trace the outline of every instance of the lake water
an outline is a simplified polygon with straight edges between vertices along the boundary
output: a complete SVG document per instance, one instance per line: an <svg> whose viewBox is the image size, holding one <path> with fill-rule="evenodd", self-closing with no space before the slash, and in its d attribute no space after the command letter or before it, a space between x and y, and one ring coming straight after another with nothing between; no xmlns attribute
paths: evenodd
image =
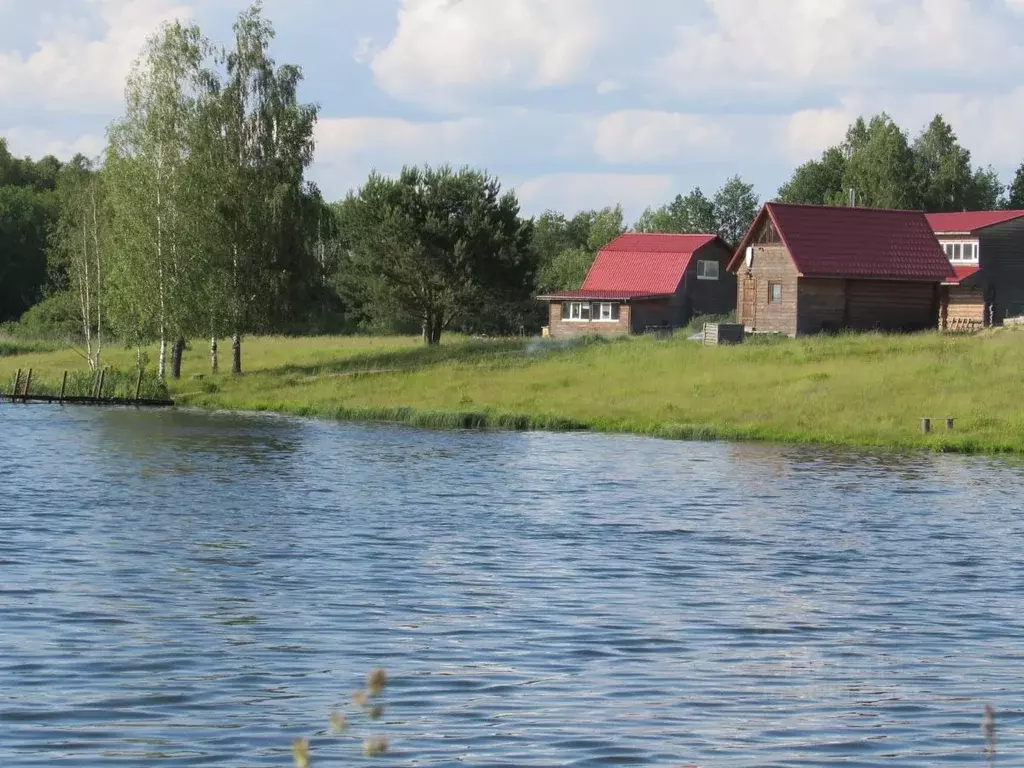
<svg viewBox="0 0 1024 768"><path fill-rule="evenodd" d="M776 446L674 443L615 436L433 432L242 416L0 405L0 765L289 766L292 739L308 735L316 768L359 762L361 735L388 735L392 751L374 765L578 765L866 766L985 765L979 721L986 702L997 710L1000 764L1021 764L1024 661L1024 472L1018 464L984 459L842 452ZM327 720L378 665L390 671L385 715L375 724L353 713L350 734L332 737Z"/></svg>

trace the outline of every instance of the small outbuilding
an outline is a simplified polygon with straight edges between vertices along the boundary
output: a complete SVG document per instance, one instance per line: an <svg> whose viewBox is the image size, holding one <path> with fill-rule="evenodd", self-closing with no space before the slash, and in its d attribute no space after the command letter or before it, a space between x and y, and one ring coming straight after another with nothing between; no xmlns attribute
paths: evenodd
<svg viewBox="0 0 1024 768"><path fill-rule="evenodd" d="M548 336L562 338L586 334L618 335L681 327L697 315L727 314L735 308L736 294L735 276L726 269L733 252L717 235L651 234L628 233L621 236L599 251L580 290L554 293L537 297L549 304Z"/></svg>
<svg viewBox="0 0 1024 768"><path fill-rule="evenodd" d="M904 331L937 327L943 283L955 278L955 272L922 212L768 203L761 210L730 263L729 270L737 275L738 319L748 332L769 332L795 336L842 329Z"/></svg>
<svg viewBox="0 0 1024 768"><path fill-rule="evenodd" d="M1005 318L1024 314L1024 210L1008 210L927 214L927 219L955 271L955 276L944 282L941 300L940 327L945 330L972 330L1001 323Z"/></svg>

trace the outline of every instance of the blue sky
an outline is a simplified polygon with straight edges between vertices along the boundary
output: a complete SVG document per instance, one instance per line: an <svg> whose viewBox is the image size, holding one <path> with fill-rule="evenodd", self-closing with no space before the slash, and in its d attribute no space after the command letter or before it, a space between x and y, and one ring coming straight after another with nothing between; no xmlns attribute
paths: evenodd
<svg viewBox="0 0 1024 768"><path fill-rule="evenodd" d="M266 12L279 31L274 56L304 67L303 99L321 104L317 157L311 176L331 199L341 196L374 169L393 173L405 163L464 163L486 168L517 189L527 213L551 207L569 212L621 202L630 218L700 184L709 194L733 173L752 181L763 198L771 196L795 166L837 141L855 116L886 110L914 134L938 111L945 114L980 165L993 165L1007 181L1024 156L1024 0L629 0L265 0ZM124 77L148 34L165 18L196 19L210 38L226 40L242 1L213 0L0 0L0 131L17 154L99 152L106 124L119 113Z"/></svg>

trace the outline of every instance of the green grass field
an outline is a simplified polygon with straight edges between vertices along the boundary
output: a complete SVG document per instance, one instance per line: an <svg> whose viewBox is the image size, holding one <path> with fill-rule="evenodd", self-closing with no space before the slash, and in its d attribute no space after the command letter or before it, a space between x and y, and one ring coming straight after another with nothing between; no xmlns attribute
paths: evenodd
<svg viewBox="0 0 1024 768"><path fill-rule="evenodd" d="M204 408L271 411L327 418L401 421L428 427L575 428L672 438L758 440L968 452L1024 454L1024 332L1003 330L970 337L927 334L910 336L852 335L752 343L734 347L707 348L679 337L669 341L640 338L566 346L537 340L472 341L452 337L436 349L423 348L418 339L350 337L248 339L243 348L244 376L209 376L207 344L198 340L185 355L182 380L170 384L177 403ZM64 369L83 369L84 361L74 350L40 348L23 354L0 354L0 380L7 391L17 369L34 368L34 381L56 381ZM135 351L109 348L104 362L125 370L134 366ZM930 436L921 435L920 418L932 417L936 429ZM230 343L221 343L221 370L230 365ZM945 432L944 418L956 418L955 432Z"/></svg>

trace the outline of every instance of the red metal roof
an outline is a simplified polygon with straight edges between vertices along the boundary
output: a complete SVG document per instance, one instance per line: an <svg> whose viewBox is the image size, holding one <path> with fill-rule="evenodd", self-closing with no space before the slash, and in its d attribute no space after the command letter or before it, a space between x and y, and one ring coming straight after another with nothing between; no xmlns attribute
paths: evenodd
<svg viewBox="0 0 1024 768"><path fill-rule="evenodd" d="M935 232L940 233L969 233L992 226L1024 217L1024 210L1007 210L1005 211L991 211L959 212L926 214L926 218Z"/></svg>
<svg viewBox="0 0 1024 768"><path fill-rule="evenodd" d="M719 239L714 235L625 234L610 243L599 252L580 290L589 295L595 292L624 292L635 297L674 294L695 251Z"/></svg>
<svg viewBox="0 0 1024 768"><path fill-rule="evenodd" d="M627 233L620 236L605 246L602 250L661 253L692 253L716 239L716 235L700 234Z"/></svg>
<svg viewBox="0 0 1024 768"><path fill-rule="evenodd" d="M976 266L955 266L954 269L955 276L947 278L944 282L945 285L958 285L979 272L980 267Z"/></svg>
<svg viewBox="0 0 1024 768"><path fill-rule="evenodd" d="M850 207L836 207L767 203L746 235L730 265L730 269L736 270L744 259L745 250L767 215L773 221L800 274L807 277L844 277L870 279L924 281L941 281L955 273L923 213Z"/></svg>

